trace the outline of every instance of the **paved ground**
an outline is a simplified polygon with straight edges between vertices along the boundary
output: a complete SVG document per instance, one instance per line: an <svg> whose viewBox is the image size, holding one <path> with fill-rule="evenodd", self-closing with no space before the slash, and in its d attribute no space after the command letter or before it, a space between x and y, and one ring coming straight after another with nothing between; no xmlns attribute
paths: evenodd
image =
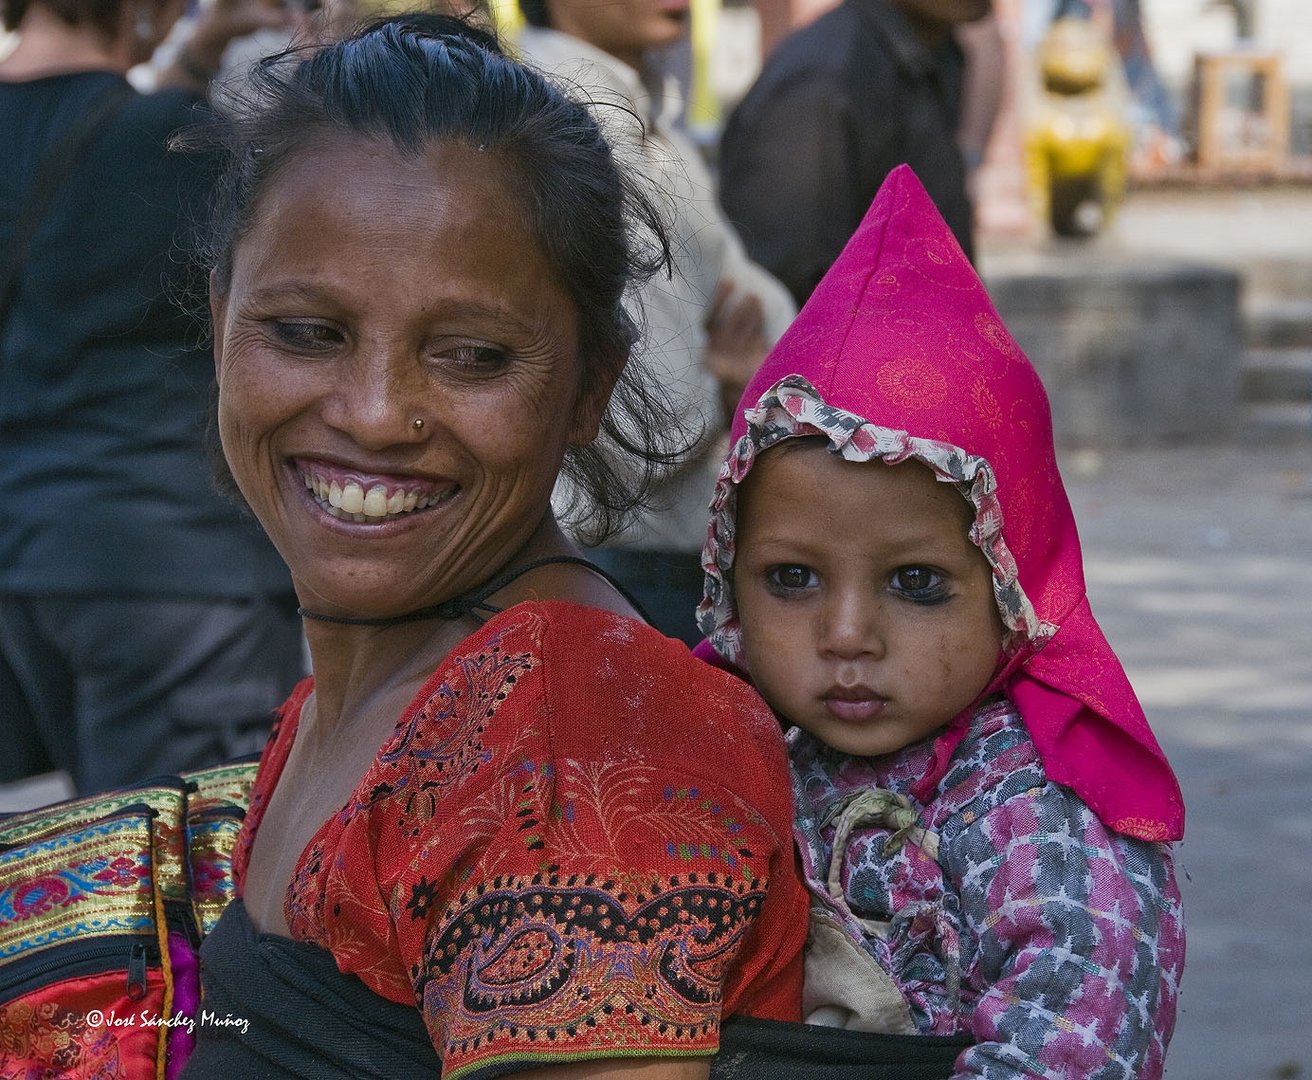
<svg viewBox="0 0 1312 1080"><path fill-rule="evenodd" d="M1289 1080L1312 1077L1312 437L1283 450L1176 450L1069 459L1066 472L1086 543L1090 600L1122 658L1183 784L1189 817L1178 861L1190 924L1180 1022L1166 1069L1171 1080ZM1248 303L1254 307L1281 297L1312 300L1312 196L1307 187L1193 193L1162 191L1133 193L1105 246L1133 258L1137 252L1225 263L1245 272Z"/></svg>
<svg viewBox="0 0 1312 1080"><path fill-rule="evenodd" d="M1168 1061L1169 1080L1273 1080L1312 1076L1312 662L1312 449L1281 453L1246 450L1145 451L1067 457L1064 470L1084 542L1089 592L1094 612L1120 655L1183 785L1188 814L1186 836L1177 856L1189 930L1181 1015Z"/></svg>
<svg viewBox="0 0 1312 1080"><path fill-rule="evenodd" d="M1102 242L1110 248L1131 254L1141 252L1200 258L1239 266L1258 260L1289 260L1312 264L1312 190L1306 185L1276 185L1188 192L1175 188L1133 191Z"/></svg>

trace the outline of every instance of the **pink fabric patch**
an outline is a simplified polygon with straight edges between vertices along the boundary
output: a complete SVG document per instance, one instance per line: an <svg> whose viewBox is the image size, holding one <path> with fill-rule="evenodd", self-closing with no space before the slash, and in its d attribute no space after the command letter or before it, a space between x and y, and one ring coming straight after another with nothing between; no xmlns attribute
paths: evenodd
<svg viewBox="0 0 1312 1080"><path fill-rule="evenodd" d="M200 997L199 966L195 949L183 934L177 931L169 931L167 939L168 951L173 980L173 1014L191 1017L199 1017ZM195 1045L194 1033L187 1030L186 1025L179 1025L169 1027L165 1068L165 1080L174 1080L181 1072Z"/></svg>

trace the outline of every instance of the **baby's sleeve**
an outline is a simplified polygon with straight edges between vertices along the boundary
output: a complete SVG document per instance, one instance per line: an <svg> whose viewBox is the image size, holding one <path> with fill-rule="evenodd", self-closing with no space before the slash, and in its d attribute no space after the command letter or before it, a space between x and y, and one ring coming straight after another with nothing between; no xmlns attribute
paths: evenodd
<svg viewBox="0 0 1312 1080"><path fill-rule="evenodd" d="M1104 1080L1127 1077L1151 1080L1160 1076L1174 1022L1184 950L1183 918L1169 847L1112 834L1072 792L1053 783L1000 804L966 829L953 845L953 873L959 880L963 920L978 940L980 994L972 1009L972 1033L978 1042L960 1058L955 1080L974 1078L1053 1077Z"/></svg>
<svg viewBox="0 0 1312 1080"><path fill-rule="evenodd" d="M781 739L763 727L760 701L729 675L696 663L679 644L676 670L700 680L695 689L665 676L661 664L622 653L597 666L551 652L549 635L538 675L502 701L487 745L510 738L514 748L496 755L501 767L465 810L464 855L455 863L418 861L397 893L415 902L395 910L399 942L426 1026L443 1061L443 1077L486 1078L581 1059L705 1056L718 1048L720 1018L734 1012L796 1020L807 907L792 865L788 784Z"/></svg>

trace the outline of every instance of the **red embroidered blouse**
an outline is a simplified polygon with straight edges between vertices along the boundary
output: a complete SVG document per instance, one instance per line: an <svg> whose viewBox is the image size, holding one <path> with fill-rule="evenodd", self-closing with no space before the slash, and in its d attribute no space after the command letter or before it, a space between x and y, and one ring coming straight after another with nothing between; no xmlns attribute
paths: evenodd
<svg viewBox="0 0 1312 1080"><path fill-rule="evenodd" d="M765 704L737 678L693 659L685 647L630 619L566 602L523 602L492 618L443 661L406 711L344 808L323 825L303 852L284 908L292 937L321 946L383 998L418 1004L449 1079L588 1058L701 1055L715 1052L721 1016L740 1014L796 1021L808 905L793 862L789 783L779 726ZM312 681L304 681L284 706L264 755L234 865L239 891L256 829L288 755Z"/></svg>

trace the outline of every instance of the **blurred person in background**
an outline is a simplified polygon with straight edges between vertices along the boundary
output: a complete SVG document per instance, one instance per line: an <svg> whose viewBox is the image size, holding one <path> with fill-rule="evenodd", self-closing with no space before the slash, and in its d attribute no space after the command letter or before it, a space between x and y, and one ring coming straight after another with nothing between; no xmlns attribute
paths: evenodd
<svg viewBox="0 0 1312 1080"><path fill-rule="evenodd" d="M792 319L796 309L784 287L746 256L741 242L719 208L712 178L697 148L677 127L682 107L672 78L663 78L647 63L654 51L678 42L688 31L690 12L684 0L519 0L527 24L516 43L527 61L577 84L598 106L595 111L627 166L647 181L662 199L671 218L675 274L648 281L639 292L645 357L697 441L692 457L658 487L650 506L613 544L592 550L591 556L626 583L659 630L694 645L700 638L693 616L702 591L700 552L705 530L705 513L734 404L762 357Z"/></svg>
<svg viewBox="0 0 1312 1080"><path fill-rule="evenodd" d="M267 736L272 712L304 670L302 637L286 569L253 520L213 487L203 431L214 366L211 349L177 299L197 287L178 252L183 232L206 196L210 174L202 160L168 152L169 136L195 119L230 40L287 21L281 8L248 0L218 0L199 15L192 35L149 95L136 92L124 78L130 68L148 59L182 12L182 0L2 0L4 26L17 32L17 44L0 63L0 144L7 148L0 184L0 483L7 496L0 529L0 783L64 769L79 791L93 791L258 750Z"/></svg>
<svg viewBox="0 0 1312 1080"><path fill-rule="evenodd" d="M991 122L961 124L965 64L954 30L990 15L991 0L847 0L788 37L767 57L759 78L729 118L721 142L721 198L729 220L740 230L749 254L787 285L801 305L849 239L886 175L904 162L915 170L968 257L973 257L972 207L967 188L968 164L962 147L981 150Z"/></svg>
<svg viewBox="0 0 1312 1080"><path fill-rule="evenodd" d="M963 54L964 71L956 138L966 172L967 193L974 211L979 205L978 174L983 165L1002 105L1008 69L1005 42L996 14L990 13L981 18L958 26L953 35Z"/></svg>

